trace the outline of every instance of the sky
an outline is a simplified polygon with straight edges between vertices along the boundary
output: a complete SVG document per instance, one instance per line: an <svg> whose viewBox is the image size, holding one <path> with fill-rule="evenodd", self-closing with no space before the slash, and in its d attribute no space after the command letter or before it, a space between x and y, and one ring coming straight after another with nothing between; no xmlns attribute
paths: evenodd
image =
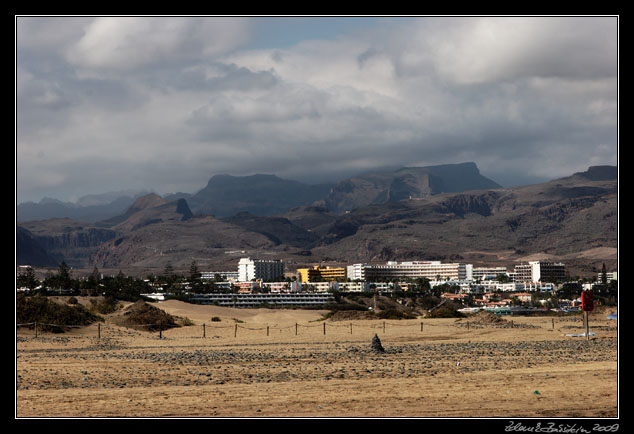
<svg viewBox="0 0 634 434"><path fill-rule="evenodd" d="M160 194L198 192L216 173L242 176L263 173L310 183L334 182L374 168L476 162L482 174L507 187L567 176L595 165L617 165L618 149L618 16L593 16L293 17L237 16L15 16L15 138L16 202L37 201L45 197L74 202L84 195L131 189L149 190Z"/></svg>

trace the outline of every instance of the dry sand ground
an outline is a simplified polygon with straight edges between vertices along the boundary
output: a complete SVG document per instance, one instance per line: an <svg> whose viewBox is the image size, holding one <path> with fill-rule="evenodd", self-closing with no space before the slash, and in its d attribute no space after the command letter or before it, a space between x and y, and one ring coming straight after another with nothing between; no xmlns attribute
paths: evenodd
<svg viewBox="0 0 634 434"><path fill-rule="evenodd" d="M98 340L96 325L61 334L42 333L36 338L33 330L18 329L16 348L16 418L63 417L150 417L285 417L544 418L618 418L618 334L616 321L606 319L607 311L591 315L592 339L564 336L584 332L580 318L555 318L554 328L551 317L506 317L502 324L488 321L446 319L338 321L321 321L323 311L220 308L169 301L157 305L169 313L189 318L196 324L159 333L120 328L105 320ZM378 334L386 352L373 352L370 346L373 335Z"/></svg>

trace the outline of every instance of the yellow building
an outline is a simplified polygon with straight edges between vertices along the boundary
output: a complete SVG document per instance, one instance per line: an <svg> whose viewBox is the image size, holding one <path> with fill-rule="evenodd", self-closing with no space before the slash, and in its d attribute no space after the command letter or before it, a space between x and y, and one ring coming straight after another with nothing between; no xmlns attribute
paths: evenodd
<svg viewBox="0 0 634 434"><path fill-rule="evenodd" d="M297 269L302 283L316 282L321 281L345 281L347 276L345 268L337 268L314 266L311 268L303 268Z"/></svg>

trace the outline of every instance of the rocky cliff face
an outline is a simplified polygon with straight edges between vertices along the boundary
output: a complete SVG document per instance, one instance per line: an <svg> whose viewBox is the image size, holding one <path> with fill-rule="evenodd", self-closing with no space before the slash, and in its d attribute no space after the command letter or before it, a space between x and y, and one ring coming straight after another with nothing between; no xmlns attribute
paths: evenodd
<svg viewBox="0 0 634 434"><path fill-rule="evenodd" d="M437 166L403 168L393 172L377 173L351 178L340 182L334 186L323 202L324 206L336 213L341 213L372 204L380 204L388 202L396 202L408 199L423 199L440 193L459 192L482 189L492 189L501 188L500 185L482 176L474 163L463 163Z"/></svg>
<svg viewBox="0 0 634 434"><path fill-rule="evenodd" d="M49 256L55 258L58 263L63 259L69 266L79 266L85 262L85 258L95 250L103 243L112 239L116 236L116 232L110 229L97 227L86 223L75 222L69 219L53 219L40 222L27 222L17 226L30 232L33 241ZM31 261L33 266L50 266L50 260L44 261L35 258ZM18 255L28 250L25 244L19 241L17 247Z"/></svg>
<svg viewBox="0 0 634 434"><path fill-rule="evenodd" d="M217 175L211 178L206 187L187 199L190 206L198 216L200 214L213 215L220 218L232 216L240 212L248 212L254 215L263 216L269 216L283 213L294 207L309 205L315 201L323 198L327 193L329 186L321 185L309 185L296 181L282 179L273 175L255 175L242 177L226 175Z"/></svg>

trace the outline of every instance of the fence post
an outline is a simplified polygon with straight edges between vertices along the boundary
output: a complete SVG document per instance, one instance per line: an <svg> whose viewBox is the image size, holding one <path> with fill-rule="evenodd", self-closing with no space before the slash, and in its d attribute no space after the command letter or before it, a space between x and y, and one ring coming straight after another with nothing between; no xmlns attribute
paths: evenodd
<svg viewBox="0 0 634 434"><path fill-rule="evenodd" d="M422 320L420 324L421 326L420 330L422 333L423 329L423 323Z"/></svg>
<svg viewBox="0 0 634 434"><path fill-rule="evenodd" d="M323 326L323 334L326 335L326 324L324 321Z"/></svg>
<svg viewBox="0 0 634 434"><path fill-rule="evenodd" d="M269 327L267 324L267 330L266 328L267 332L267 336L269 336Z"/></svg>
<svg viewBox="0 0 634 434"><path fill-rule="evenodd" d="M206 336L206 326L204 322L203 324L203 338L207 337Z"/></svg>
<svg viewBox="0 0 634 434"><path fill-rule="evenodd" d="M235 324L234 335L234 339L237 335L237 330L238 326L239 325Z"/></svg>
<svg viewBox="0 0 634 434"><path fill-rule="evenodd" d="M102 324L98 323L98 341L100 341L101 331L101 325Z"/></svg>
<svg viewBox="0 0 634 434"><path fill-rule="evenodd" d="M552 318L552 329L554 329L554 327L555 323L554 318Z"/></svg>
<svg viewBox="0 0 634 434"><path fill-rule="evenodd" d="M296 322L295 327L295 335L299 334L298 333L298 325Z"/></svg>
<svg viewBox="0 0 634 434"><path fill-rule="evenodd" d="M350 323L350 334L352 334L352 323Z"/></svg>
<svg viewBox="0 0 634 434"><path fill-rule="evenodd" d="M385 335L385 325L386 325L384 320L383 323L383 332Z"/></svg>
<svg viewBox="0 0 634 434"><path fill-rule="evenodd" d="M159 338L162 339L162 326L160 326L159 333Z"/></svg>
<svg viewBox="0 0 634 434"><path fill-rule="evenodd" d="M35 336L37 339L38 335L38 330L37 321L35 321Z"/></svg>

